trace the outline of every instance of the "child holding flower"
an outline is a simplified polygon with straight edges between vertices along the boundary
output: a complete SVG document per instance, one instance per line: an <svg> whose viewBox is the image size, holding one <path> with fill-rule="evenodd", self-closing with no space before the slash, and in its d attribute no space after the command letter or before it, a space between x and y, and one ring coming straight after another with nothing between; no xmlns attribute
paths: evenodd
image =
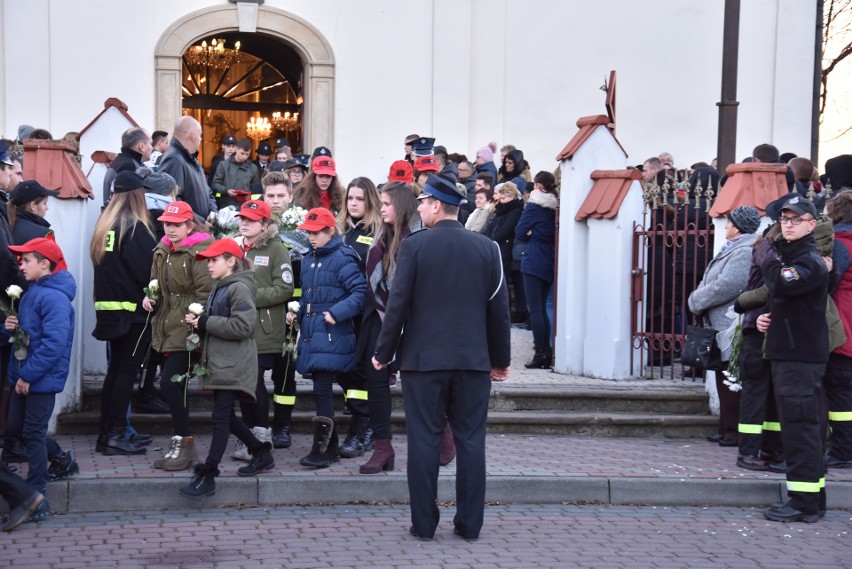
<svg viewBox="0 0 852 569"><path fill-rule="evenodd" d="M158 281L160 292L159 300L147 295L142 302L143 309L153 313L151 321L152 335L151 348L162 355L160 389L170 409L174 431L170 447L165 456L155 461L153 467L171 471L183 470L191 467L197 459L185 398L186 381L198 355L195 351L196 345L187 340L194 332L184 320L191 304L205 302L213 284L204 262L195 260L196 254L206 249L213 240L209 234L195 231L194 215L189 203L178 201L169 204L158 220L163 222L165 234L154 250L150 278Z"/></svg>
<svg viewBox="0 0 852 569"><path fill-rule="evenodd" d="M202 388L213 390L213 435L208 455L204 463L195 466L193 480L180 491L191 498L215 494L215 477L220 474L218 467L224 454L230 432L236 435L251 453L250 463L237 471L240 476L251 476L274 467L270 442L261 442L244 423L235 416L234 405L237 396L255 397L257 364L257 352L255 338L257 315L254 298L257 292L254 273L244 251L233 239L225 238L213 242L206 250L195 255L195 259L200 262L206 261L209 275L214 282L213 289L208 298L205 310L203 314L187 313L184 321L203 335L203 352L200 369L196 369Z"/></svg>
<svg viewBox="0 0 852 569"><path fill-rule="evenodd" d="M18 316L8 315L5 321L5 329L10 335L20 329L25 335L10 362L8 381L11 388L7 429L10 434L24 441L29 469L26 481L37 492L45 495L48 478L48 445L59 447L54 441L49 442L47 435L48 424L53 411L56 394L64 390L69 370L75 317L72 301L76 293L76 285L72 276L66 269L63 252L51 238L36 238L20 246L8 246L11 251L21 256L21 269L25 279L30 283L27 292L21 298ZM44 499L30 519L43 519L49 515L49 504ZM60 449L54 448L52 454Z"/></svg>

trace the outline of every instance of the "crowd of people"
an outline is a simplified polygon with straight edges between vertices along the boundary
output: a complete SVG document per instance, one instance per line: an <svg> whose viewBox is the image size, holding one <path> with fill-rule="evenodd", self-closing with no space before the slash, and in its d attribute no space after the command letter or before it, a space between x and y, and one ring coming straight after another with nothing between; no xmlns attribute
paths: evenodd
<svg viewBox="0 0 852 569"><path fill-rule="evenodd" d="M368 457L358 470L365 475L394 470L390 389L400 375L405 390L416 382L412 374L427 368L433 380L450 384L475 380L478 392L465 397L442 390L429 395L441 410L434 418L421 408L406 409L409 436L417 435L419 460L446 466L458 456L477 482L459 493L466 504L456 527L464 539L476 539L482 522L485 420L490 382L508 378L511 291L514 321L531 324L537 342L529 367L548 367L551 355L547 299L552 293L557 179L543 171L533 178L521 151L507 146L499 169L494 162L496 144L481 147L474 162L434 144L434 139L413 134L405 140L405 157L390 165L387 181L356 177L347 184L339 177L331 149L319 146L312 155L292 154L285 138L260 144L252 161L250 141L226 135L208 173L196 158L201 142L201 124L184 115L171 133L130 128L104 180L104 206L90 240L96 325L92 336L107 343L108 358L95 451L107 455L143 455L152 439L131 426L134 412L168 412L173 429L168 450L152 462L153 469L193 471L180 493L194 498L213 494L231 433L238 439L232 458L246 463L236 472L250 477L275 466L275 450L291 447L290 421L296 401L296 372L312 381L315 412L311 452L297 460L302 466L326 469L342 458ZM4 529L49 515L45 483L73 475L78 469L70 451L63 452L46 433L54 396L65 387L73 323L74 283L44 216L51 192L36 182L20 180L21 155L13 157L3 148L1 186L10 192L10 225L0 255L7 282L23 291L17 317L12 309L5 326L10 337L29 336L25 357L12 342L3 354L13 392L4 440L3 469L19 490L5 493L12 509ZM424 369L408 339L422 326L421 299L397 299L400 289L413 290L412 282L398 284L399 271L420 260L406 257L406 245L426 229L449 226L465 236L447 235L468 253L456 259L460 267L477 271L453 315L469 312L471 330L481 338L471 342L462 334L441 334L463 353L453 362L447 350ZM191 380L213 394L212 435L207 456L199 458L187 394ZM423 540L435 533L432 513L417 509L412 532ZM343 389L349 429L341 431L332 395L335 382ZM50 298L50 326L32 303ZM420 503L427 502L436 483L421 478ZM13 462L28 462L27 480L15 479ZM444 241L443 257L457 248ZM29 362L46 360L32 372ZM442 296L455 282L436 289ZM420 277L424 284L444 276ZM137 382L141 398L131 400ZM39 269L29 269L30 255Z"/></svg>

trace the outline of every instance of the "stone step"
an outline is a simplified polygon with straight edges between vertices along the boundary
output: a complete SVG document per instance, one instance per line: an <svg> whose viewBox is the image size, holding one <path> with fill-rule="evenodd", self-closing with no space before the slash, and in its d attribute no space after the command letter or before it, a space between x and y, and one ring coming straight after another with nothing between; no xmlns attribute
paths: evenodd
<svg viewBox="0 0 852 569"><path fill-rule="evenodd" d="M675 438L702 437L713 433L718 424L718 419L708 414L678 414L570 411L555 410L545 411L490 411L488 418L488 432L498 434L571 435L633 437L664 437ZM92 434L98 431L99 413L91 411L59 415L57 429L60 434ZM169 415L153 415L142 414L133 416L133 425L139 431L159 435L171 435L171 421ZM208 434L211 430L211 419L208 411L194 409L189 416L195 432ZM315 413L308 411L294 411L292 421L293 433L308 434L311 430L311 419ZM405 433L405 421L403 412L396 411L391 415L394 432ZM348 428L349 416L337 415L342 432Z"/></svg>

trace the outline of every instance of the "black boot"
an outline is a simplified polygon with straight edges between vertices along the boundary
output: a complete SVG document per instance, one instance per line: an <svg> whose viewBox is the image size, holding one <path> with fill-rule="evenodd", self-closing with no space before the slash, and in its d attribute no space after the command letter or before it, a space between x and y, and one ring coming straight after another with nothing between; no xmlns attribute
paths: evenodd
<svg viewBox="0 0 852 569"><path fill-rule="evenodd" d="M312 419L314 424L314 436L312 448L308 455L300 459L300 464L304 466L310 466L320 468L324 468L330 466L334 461L334 457L337 453L337 444L335 426L333 419L326 417L317 416ZM333 450L333 454L329 452ZM331 454L332 458L328 458Z"/></svg>
<svg viewBox="0 0 852 569"><path fill-rule="evenodd" d="M12 436L7 436L4 440L4 445L1 460L7 463L20 463L28 461L26 450L21 440Z"/></svg>
<svg viewBox="0 0 852 569"><path fill-rule="evenodd" d="M550 362L551 358L550 354L550 350L545 348L546 349L536 349L532 360L525 365L525 368L530 369L546 369L550 367Z"/></svg>
<svg viewBox="0 0 852 569"><path fill-rule="evenodd" d="M186 496L196 498L215 495L215 477L221 474L219 470L206 464L196 464L193 468L193 477L190 483L186 486L180 489L180 493Z"/></svg>
<svg viewBox="0 0 852 569"><path fill-rule="evenodd" d="M365 416L353 416L350 422L349 431L343 443L338 450L341 457L348 458L352 458L361 456L367 451L368 437L371 438L370 418Z"/></svg>
<svg viewBox="0 0 852 569"><path fill-rule="evenodd" d="M238 475L244 477L253 476L263 471L272 469L275 465L272 454L272 444L269 442L263 442L252 454L248 465L238 469Z"/></svg>
<svg viewBox="0 0 852 569"><path fill-rule="evenodd" d="M135 455L144 454L148 451L144 446L134 443L124 436L124 427L119 427L111 430L107 435L103 443L103 448L102 453L107 456L116 455Z"/></svg>
<svg viewBox="0 0 852 569"><path fill-rule="evenodd" d="M290 427L288 425L277 429L273 429L272 442L275 449L289 448L291 445Z"/></svg>

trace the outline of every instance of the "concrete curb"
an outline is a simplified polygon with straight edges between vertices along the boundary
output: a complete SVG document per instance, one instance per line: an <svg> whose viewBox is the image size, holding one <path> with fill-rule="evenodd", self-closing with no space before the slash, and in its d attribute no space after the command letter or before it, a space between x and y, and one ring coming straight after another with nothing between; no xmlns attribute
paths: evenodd
<svg viewBox="0 0 852 569"><path fill-rule="evenodd" d="M190 480L186 478L71 479L49 484L47 496L54 513L75 513L109 511L152 511L174 509L213 509L222 507L339 504L374 502L406 503L408 499L407 479L402 476L285 477L218 478L216 496L196 500L181 496L178 490ZM784 480L763 480L566 476L521 477L517 476L488 476L486 501L503 503L597 503L617 505L694 506L766 506L784 499L786 493ZM839 481L827 485L829 509L852 509L852 482ZM455 475L439 476L438 500L453 500L455 495Z"/></svg>

